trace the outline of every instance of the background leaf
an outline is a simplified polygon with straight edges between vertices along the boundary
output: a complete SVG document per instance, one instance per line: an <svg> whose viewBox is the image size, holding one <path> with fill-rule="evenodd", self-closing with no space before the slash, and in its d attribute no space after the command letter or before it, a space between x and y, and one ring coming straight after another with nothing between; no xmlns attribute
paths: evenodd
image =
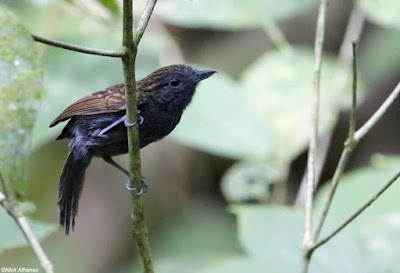
<svg viewBox="0 0 400 273"><path fill-rule="evenodd" d="M239 0L221 0L217 1L209 0L197 0L192 1L182 0L161 1L156 10L157 14L164 20L170 23L186 27L229 29L256 27L264 24L266 20L282 20L303 12L311 8L317 2L313 0L286 0L284 5L280 0L251 0L247 1Z"/></svg>
<svg viewBox="0 0 400 273"><path fill-rule="evenodd" d="M190 106L185 112L180 123L172 134L177 139L183 143L209 152L233 158L262 157L271 148L269 144L269 133L259 116L253 109L245 94L239 84L229 77L220 73L218 73L200 85L197 89L196 93Z"/></svg>
<svg viewBox="0 0 400 273"><path fill-rule="evenodd" d="M119 8L115 0L99 0L100 3L105 7L112 13L114 14L118 14L119 12Z"/></svg>
<svg viewBox="0 0 400 273"><path fill-rule="evenodd" d="M21 231L18 227L13 219L9 216L5 210L1 206L0 211L0 221L1 225L0 240L0 254L6 249L27 246L27 242L23 235ZM37 221L27 218L29 224L33 232L38 240L42 240L57 229L57 225Z"/></svg>
<svg viewBox="0 0 400 273"><path fill-rule="evenodd" d="M266 157L288 164L299 153L306 148L308 142L311 110L312 92L312 77L314 62L314 54L310 48L293 48L293 53L284 55L277 51L268 52L258 59L245 70L242 76L242 81L253 106L271 132L270 144L274 147ZM321 134L327 129L332 127L336 120L340 105L350 100L350 89L336 90L333 80L336 69L336 58L326 55L323 63L321 84L321 94L320 119L320 130Z"/></svg>
<svg viewBox="0 0 400 273"><path fill-rule="evenodd" d="M31 132L40 104L40 99L44 91L42 84L42 74L38 60L38 56L35 44L26 29L22 26L17 18L10 12L0 5L0 166L1 174L9 183L13 185L13 189L19 194L23 194L26 185L27 177L26 163L30 148Z"/></svg>
<svg viewBox="0 0 400 273"><path fill-rule="evenodd" d="M400 10L400 2L396 0L364 0L360 1L360 5L367 18L371 21L379 25L386 27L392 27L400 29L400 16L399 18Z"/></svg>

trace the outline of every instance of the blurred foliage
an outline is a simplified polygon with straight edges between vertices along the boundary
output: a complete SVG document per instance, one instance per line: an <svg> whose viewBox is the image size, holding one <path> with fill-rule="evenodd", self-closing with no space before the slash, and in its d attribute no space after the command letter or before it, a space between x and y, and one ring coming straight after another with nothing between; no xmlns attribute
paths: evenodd
<svg viewBox="0 0 400 273"><path fill-rule="evenodd" d="M361 7L368 19L377 24L387 27L392 27L400 29L400 19L399 15L400 11L400 2L396 0L364 0L360 2Z"/></svg>
<svg viewBox="0 0 400 273"><path fill-rule="evenodd" d="M249 1L237 0L221 0L217 1L209 0L194 1L180 0L161 1L155 12L166 22L186 27L199 27L217 29L234 29L258 27L267 23L266 20L283 20L305 12L318 2L314 0L287 0L283 6L279 0L253 0Z"/></svg>
<svg viewBox="0 0 400 273"><path fill-rule="evenodd" d="M225 198L229 202L263 201L262 202L270 201L270 189L274 182L276 183L284 180L287 173L278 166L274 165L274 162L258 161L240 161L229 168L225 174L221 182L221 190Z"/></svg>
<svg viewBox="0 0 400 273"><path fill-rule="evenodd" d="M26 186L27 178L27 160L30 148L31 132L40 104L40 99L44 91L42 84L42 72L39 63L38 55L33 42L28 32L20 23L16 16L6 9L0 6L0 127L0 163L1 175L17 194L22 195Z"/></svg>
<svg viewBox="0 0 400 273"><path fill-rule="evenodd" d="M306 148L308 143L309 131L303 129L309 127L311 118L312 82L303 79L312 79L314 60L314 54L311 48L294 48L292 53L284 55L277 51L269 52L259 58L244 71L242 79L247 91L247 96L251 98L252 105L265 121L265 126L270 129L272 136L270 140L273 147L267 157L276 161L288 165L293 158ZM337 90L333 82L336 65L336 58L332 56L324 56L323 70L321 82L321 109L325 109L320 114L320 132L332 127L335 122L338 110L337 105L349 100L346 96L348 89Z"/></svg>
<svg viewBox="0 0 400 273"><path fill-rule="evenodd" d="M11 190L21 198L25 190L27 179L27 161L30 149L31 132L40 103L40 99L44 91L42 83L42 73L36 49L28 31L23 27L15 15L0 5L0 127L0 170L1 179L6 179L7 191ZM25 239L13 220L2 207L0 213L1 230L0 235L0 252L6 248L23 246L27 244ZM47 224L29 220L32 229L40 240L54 230L54 225ZM2 192L6 190L1 188Z"/></svg>
<svg viewBox="0 0 400 273"><path fill-rule="evenodd" d="M301 210L280 206L256 204L258 205L235 205L230 209L237 217L239 241L245 253L240 255L231 253L212 255L213 249L209 250L210 254L193 257L180 257L181 262L171 259L166 267L161 259L158 272L162 273L173 272L195 272L199 273L208 272L272 272L277 273L296 272L300 266L300 251L303 233L303 222L304 216ZM383 272L391 272L399 266L397 254L400 250L400 205L396 198L400 193L400 183L396 184L335 238L315 252L310 270L311 273L362 272L370 273ZM400 157L390 157L376 156L373 160L372 167L362 169L346 174L343 178L335 196L334 203L327 219L327 223L322 233L322 237L339 225L357 209L397 172L400 164ZM318 216L330 185L326 185L317 195L315 216Z"/></svg>
<svg viewBox="0 0 400 273"><path fill-rule="evenodd" d="M271 150L269 143L270 133L265 126L259 126L264 123L254 110L252 105L238 83L228 76L219 73L209 79L198 88L192 103L185 112L179 125L172 134L176 138L184 143L206 151L232 158L246 158L261 157Z"/></svg>
<svg viewBox="0 0 400 273"><path fill-rule="evenodd" d="M241 67L242 73L236 78L221 71L200 85L192 102L172 136L176 141L200 150L237 161L222 177L221 189L226 199L232 203L252 201L252 205L235 204L231 210L237 218L237 226L229 214L211 201L202 199L203 204L191 199L180 206L185 208L161 219L151 237L157 272L162 273L196 272L200 273L249 272L295 272L300 262L303 216L302 211L286 207L266 204L270 199L270 186L287 180L290 165L307 147L314 58L311 45L294 44L285 54L276 50L270 50L259 56L248 66ZM38 109L38 116L33 131L34 148L39 149L60 131L61 126L51 129L47 128L53 118L76 99L123 80L120 60L80 54L38 44L45 77L44 85L48 91L39 110L37 101L42 91L40 68L35 47L28 34L18 23L15 29L9 24L17 19L0 9L0 45L11 39L12 46L0 46L0 95L1 103L0 160L8 152L18 147L18 155L8 157L14 172L19 172L29 148L29 131ZM315 11L317 0L286 0L284 5L278 0L222 1L200 0L165 0L158 3L151 24L142 41L137 62L137 79L141 78L165 64L165 56L179 38L180 30L210 29L217 33L224 31L244 33L245 29L257 29ZM399 206L396 202L400 187L397 183L359 218L335 238L316 252L311 267L311 272L391 272L399 266L395 255L399 252ZM87 2L68 0L45 0L25 1L3 0L13 7L30 31L52 38L85 46L116 50L121 44L120 1L102 0ZM368 198L397 171L400 161L398 157L375 157L371 167L346 174L339 187L323 235L327 233L339 224ZM108 230L104 237L95 233L105 227L91 227L85 237L79 237L65 249L66 239L60 235L50 249L59 272L83 271L104 272L98 268L107 262L99 258L106 253L102 242L119 235L117 242L131 243L127 238ZM388 78L398 70L400 57L398 48L399 32L372 27L360 49L360 76L368 85L375 85L383 78ZM337 54L324 54L322 76L320 134L331 130L341 110L346 108L350 99L350 88L336 90ZM362 10L371 22L382 27L398 28L399 1L365 0L360 2ZM0 249L24 245L22 239L12 220L0 211ZM60 164L55 157L37 164L37 180L54 179L55 170L47 170L49 162ZM36 234L42 239L53 227L46 224L31 222ZM139 265L132 264L130 256L126 266L106 261L122 272L130 272ZM316 196L316 217L327 191L325 186ZM14 96L21 99L23 114L13 110ZM95 238L101 241L92 252L92 243L86 237ZM160 210L165 209L160 200L152 200L152 204ZM80 256L86 249L92 256L87 260ZM218 40L216 48L230 46ZM52 190L36 190L35 195L44 194ZM98 6L107 11L108 17L99 12ZM163 23L173 31L167 32L161 27ZM44 196L45 203L55 197ZM191 64L198 69L206 65ZM25 130L23 135L19 135L19 127ZM2 88L13 85L4 93ZM91 243L84 246L79 240ZM18 90L24 90L22 99ZM82 248L75 252L77 244ZM72 265L69 261L79 259ZM117 203L118 196L111 201Z"/></svg>
<svg viewBox="0 0 400 273"><path fill-rule="evenodd" d="M24 237L20 229L16 225L15 221L11 218L3 208L0 208L0 221L1 225L0 240L0 254L2 254L2 251L6 249L25 246L27 245L26 239ZM45 223L34 220L27 218L28 222L33 232L38 240L42 240L57 229L57 226L53 224ZM32 204L29 205L34 207Z"/></svg>

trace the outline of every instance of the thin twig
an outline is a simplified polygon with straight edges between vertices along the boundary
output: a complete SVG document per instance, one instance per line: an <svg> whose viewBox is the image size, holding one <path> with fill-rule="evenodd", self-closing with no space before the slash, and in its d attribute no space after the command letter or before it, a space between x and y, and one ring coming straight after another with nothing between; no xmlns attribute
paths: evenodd
<svg viewBox="0 0 400 273"><path fill-rule="evenodd" d="M352 41L360 39L365 20L363 13L361 12L357 1L354 5L350 15L342 43L341 44L339 52L339 63L332 81L332 85L336 87L339 90L345 89L347 81L352 59L352 54L350 45ZM328 151L333 133L334 126L336 125L332 124L332 127L324 133L323 139L320 139L318 143L317 159L316 164L316 187L320 181L319 180ZM307 178L307 174L305 171L295 203L296 206L304 206Z"/></svg>
<svg viewBox="0 0 400 273"><path fill-rule="evenodd" d="M264 25L264 30L267 35L268 35L272 42L280 52L286 55L287 55L293 52L293 48L292 47L288 41L284 33L277 24L275 20L266 17Z"/></svg>
<svg viewBox="0 0 400 273"><path fill-rule="evenodd" d="M354 139L356 122L356 118L355 113L356 113L357 75L357 70L356 45L353 41L352 45L353 59L353 79L352 98L352 102L350 111L349 126L349 130L348 137L345 144L345 147L340 158L337 168L335 171L330 190L328 194L327 200L324 206L321 216L320 221L318 222L314 232L314 240L317 240L323 225L331 204L337 186L341 176L343 173L348 161L352 151L355 147L356 143Z"/></svg>
<svg viewBox="0 0 400 273"><path fill-rule="evenodd" d="M381 195L400 177L400 172L398 172L395 176L390 179L379 191L375 194L363 205L355 212L342 224L332 232L324 238L322 239L311 248L312 251L321 246L331 239L349 224L356 218L367 208Z"/></svg>
<svg viewBox="0 0 400 273"><path fill-rule="evenodd" d="M125 81L125 91L127 108L126 113L127 120L130 124L137 120L136 84L135 75L135 61L137 53L137 44L141 40L138 38L137 43L134 42L133 25L132 0L123 0L123 46L125 49L126 55L122 58ZM136 243L140 259L145 273L154 273L152 261L147 227L145 222L142 196L138 195L136 191L131 191L131 196L133 205L132 220L132 233ZM138 189L141 188L141 166L138 125L127 127L130 166L130 187ZM155 3L154 0L152 8L147 7L142 20L144 27L139 31L144 31L145 26L149 20ZM141 37L142 33L137 35L136 37Z"/></svg>
<svg viewBox="0 0 400 273"><path fill-rule="evenodd" d="M354 148L358 143L380 119L384 114L393 102L400 94L400 81L398 84L389 96L376 112L372 116L362 127L355 132L353 139L349 139L347 140L333 178L332 180L330 189L322 211L321 215L314 233L314 240L317 240L320 233L330 207L333 197L342 174L346 166L351 153Z"/></svg>
<svg viewBox="0 0 400 273"><path fill-rule="evenodd" d="M312 132L310 138L307 166L307 178L305 200L305 215L304 228L303 249L304 253L302 263L301 273L307 273L312 253L307 250L314 245L312 234L312 213L313 201L314 187L316 183L315 170L315 162L317 154L318 129L319 115L319 104L320 82L322 59L322 52L325 30L327 0L320 0L316 31L314 50L315 52L315 58L313 82L313 90L312 113L311 121L312 127Z"/></svg>
<svg viewBox="0 0 400 273"><path fill-rule="evenodd" d="M52 264L44 252L40 244L31 229L27 221L22 212L15 201L9 200L7 198L1 191L0 193L0 204L14 220L22 232L28 243L34 252L44 272L49 273L53 273L53 268Z"/></svg>
<svg viewBox="0 0 400 273"><path fill-rule="evenodd" d="M348 137L349 139L353 139L354 137L356 125L356 115L357 95L357 56L356 52L357 48L356 42L352 42L353 62L353 75L352 96L352 103L350 111L349 124L349 133Z"/></svg>
<svg viewBox="0 0 400 273"><path fill-rule="evenodd" d="M385 101L380 107L366 123L359 129L357 131L354 136L354 139L358 141L364 137L375 125L385 113L390 106L393 102L398 96L400 92L400 82L399 82L393 91Z"/></svg>
<svg viewBox="0 0 400 273"><path fill-rule="evenodd" d="M139 43L146 29L150 18L152 14L154 8L156 4L157 0L148 0L146 6L146 7L139 21L139 23L134 34L134 42L136 45L136 47Z"/></svg>
<svg viewBox="0 0 400 273"><path fill-rule="evenodd" d="M315 61L313 83L313 99L312 106L313 110L311 119L312 125L312 133L310 139L310 143L307 166L307 177L308 175L306 191L305 214L304 235L303 246L306 250L312 243L312 211L314 187L316 181L315 176L315 162L317 151L318 132L319 112L320 80L322 60L322 52L325 30L326 12L327 0L321 0L320 3L317 23L315 43Z"/></svg>
<svg viewBox="0 0 400 273"><path fill-rule="evenodd" d="M73 51L89 54L102 56L113 57L120 57L124 56L125 52L122 50L118 51L106 50L94 49L86 47L79 46L62 42L34 35L31 35L34 40L38 42L52 46L61 48Z"/></svg>

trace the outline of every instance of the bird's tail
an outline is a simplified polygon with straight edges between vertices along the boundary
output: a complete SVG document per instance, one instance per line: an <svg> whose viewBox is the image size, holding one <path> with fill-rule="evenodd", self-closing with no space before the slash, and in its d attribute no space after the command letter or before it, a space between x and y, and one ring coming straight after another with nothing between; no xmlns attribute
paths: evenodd
<svg viewBox="0 0 400 273"><path fill-rule="evenodd" d="M84 180L85 172L92 158L92 153L86 146L80 145L72 145L60 178L58 190L58 201L57 203L60 216L60 229L64 231L68 236L71 226L74 230L75 222L75 218L77 215L80 194L82 190Z"/></svg>

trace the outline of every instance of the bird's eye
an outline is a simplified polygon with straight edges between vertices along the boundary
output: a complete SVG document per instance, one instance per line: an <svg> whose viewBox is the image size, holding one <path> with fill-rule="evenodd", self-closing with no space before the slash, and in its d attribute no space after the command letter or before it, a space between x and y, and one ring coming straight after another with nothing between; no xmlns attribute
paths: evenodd
<svg viewBox="0 0 400 273"><path fill-rule="evenodd" d="M181 83L181 81L177 79L174 79L170 80L170 86L174 87L178 87Z"/></svg>

